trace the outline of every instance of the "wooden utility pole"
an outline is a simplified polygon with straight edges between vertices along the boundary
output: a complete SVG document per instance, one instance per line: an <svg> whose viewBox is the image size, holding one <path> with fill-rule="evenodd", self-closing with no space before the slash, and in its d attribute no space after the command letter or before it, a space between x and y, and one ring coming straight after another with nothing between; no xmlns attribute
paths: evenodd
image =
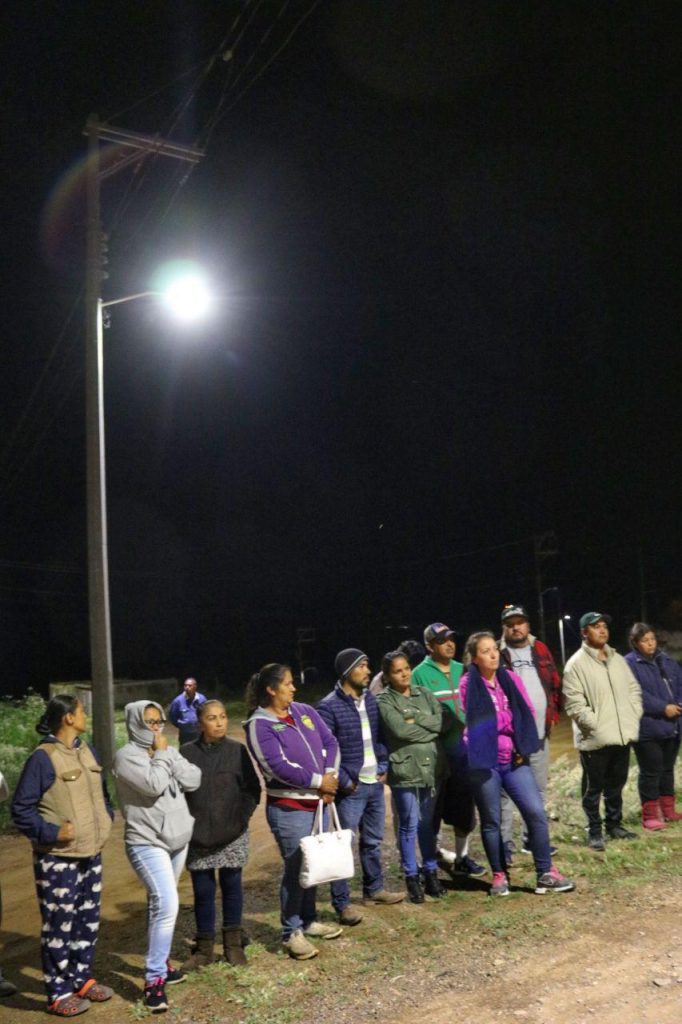
<svg viewBox="0 0 682 1024"><path fill-rule="evenodd" d="M89 621L92 687L93 739L105 768L111 767L115 750L114 731L114 695L109 596L103 386L103 340L101 295L103 240L100 213L100 181L137 160L146 152L197 163L203 155L203 151L153 137L125 131L100 123L96 115L90 115L85 130L88 140L88 157L86 179L87 222L85 307L86 313L86 433L88 576ZM123 149L120 159L104 171L100 170L100 140L115 143Z"/></svg>

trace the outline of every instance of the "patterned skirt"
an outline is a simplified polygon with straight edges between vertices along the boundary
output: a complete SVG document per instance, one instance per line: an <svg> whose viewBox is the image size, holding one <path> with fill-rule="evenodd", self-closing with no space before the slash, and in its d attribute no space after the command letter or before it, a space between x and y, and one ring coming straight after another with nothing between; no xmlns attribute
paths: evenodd
<svg viewBox="0 0 682 1024"><path fill-rule="evenodd" d="M189 870L204 870L220 868L241 868L247 863L249 852L249 832L247 828L242 835L229 844L213 848L194 847L190 841L186 865Z"/></svg>

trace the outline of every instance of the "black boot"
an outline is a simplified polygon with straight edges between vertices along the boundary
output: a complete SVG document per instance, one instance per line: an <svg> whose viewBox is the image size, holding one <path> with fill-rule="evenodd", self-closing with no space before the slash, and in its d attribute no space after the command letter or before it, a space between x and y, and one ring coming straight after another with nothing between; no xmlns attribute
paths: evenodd
<svg viewBox="0 0 682 1024"><path fill-rule="evenodd" d="M424 869L423 873L424 885L424 894L433 898L439 898L445 895L445 890L438 879L437 870L432 870L428 871Z"/></svg>
<svg viewBox="0 0 682 1024"><path fill-rule="evenodd" d="M405 881L409 901L416 904L422 904L424 901L424 893L419 876L417 874L413 876L406 876Z"/></svg>

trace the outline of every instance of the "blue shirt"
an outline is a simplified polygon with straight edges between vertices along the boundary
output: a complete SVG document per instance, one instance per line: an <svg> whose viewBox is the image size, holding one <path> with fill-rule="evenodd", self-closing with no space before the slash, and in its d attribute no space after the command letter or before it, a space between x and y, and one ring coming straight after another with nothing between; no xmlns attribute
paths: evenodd
<svg viewBox="0 0 682 1024"><path fill-rule="evenodd" d="M206 702L207 698L203 695L197 692L192 700L188 701L184 692L178 695L172 702L169 709L168 716L172 724L176 726L179 730L193 730L198 731L198 718L196 709Z"/></svg>

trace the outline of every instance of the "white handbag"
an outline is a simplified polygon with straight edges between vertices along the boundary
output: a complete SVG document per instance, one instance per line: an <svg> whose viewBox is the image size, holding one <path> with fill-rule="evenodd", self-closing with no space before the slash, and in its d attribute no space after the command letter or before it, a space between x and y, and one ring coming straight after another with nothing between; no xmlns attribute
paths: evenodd
<svg viewBox="0 0 682 1024"><path fill-rule="evenodd" d="M329 804L329 831L323 831L323 818L324 802L320 799L315 815L311 834L302 838L299 844L302 856L299 881L302 888L309 888L323 883L352 878L354 874L354 863L352 847L353 833L351 829L341 829L335 803Z"/></svg>

